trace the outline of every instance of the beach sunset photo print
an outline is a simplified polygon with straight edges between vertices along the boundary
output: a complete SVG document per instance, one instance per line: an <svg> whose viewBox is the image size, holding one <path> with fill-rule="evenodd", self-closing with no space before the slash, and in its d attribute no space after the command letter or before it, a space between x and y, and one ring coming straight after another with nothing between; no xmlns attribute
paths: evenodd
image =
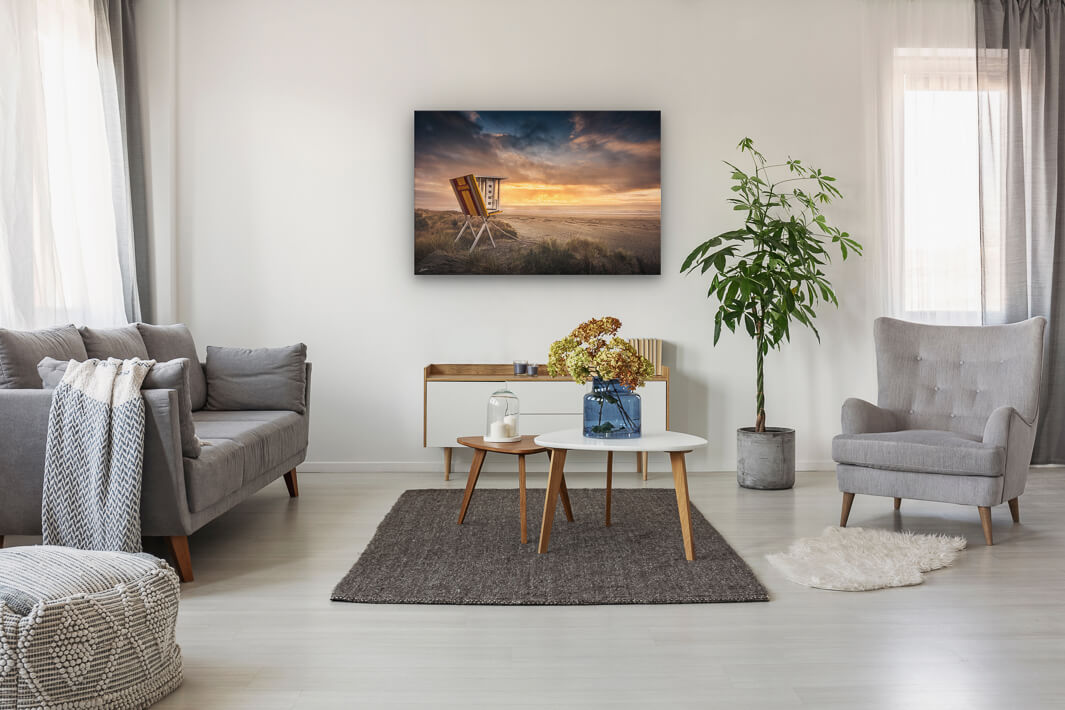
<svg viewBox="0 0 1065 710"><path fill-rule="evenodd" d="M599 275L660 274L661 218L661 124L659 111L416 111L414 122L414 274L584 274Z"/></svg>

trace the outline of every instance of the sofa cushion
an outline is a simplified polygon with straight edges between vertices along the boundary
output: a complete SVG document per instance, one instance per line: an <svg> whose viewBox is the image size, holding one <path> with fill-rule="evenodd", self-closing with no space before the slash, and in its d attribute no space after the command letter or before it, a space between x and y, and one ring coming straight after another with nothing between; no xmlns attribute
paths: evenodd
<svg viewBox="0 0 1065 710"><path fill-rule="evenodd" d="M204 410L193 414L197 434L201 439L210 441L227 440L244 447L244 483L252 481L304 451L309 441L305 416L288 411L214 411Z"/></svg>
<svg viewBox="0 0 1065 710"><path fill-rule="evenodd" d="M306 346L300 343L286 347L248 349L208 346L205 369L207 384L207 410L287 410L303 414L306 408Z"/></svg>
<svg viewBox="0 0 1065 710"><path fill-rule="evenodd" d="M135 323L121 328L103 329L96 329L82 326L79 330L88 358L95 358L103 360L112 357L124 360L133 358L137 358L145 360L149 359L149 355L139 331Z"/></svg>
<svg viewBox="0 0 1065 710"><path fill-rule="evenodd" d="M957 475L1000 476L1004 475L1005 453L1001 447L984 444L975 438L953 432L932 430L904 430L894 432L846 435L839 435L834 438L832 447L833 459L838 463L881 469Z"/></svg>
<svg viewBox="0 0 1065 710"><path fill-rule="evenodd" d="M243 473L244 469L245 448L234 440L223 439L205 439L200 456L196 458L183 458L188 503L190 511L194 513L205 509L218 502L241 488L244 481Z"/></svg>
<svg viewBox="0 0 1065 710"><path fill-rule="evenodd" d="M189 374L191 405L194 411L202 409L206 405L207 391L206 380L192 335L184 324L163 326L137 323L137 327L144 342L149 356L158 361L166 361L178 358L188 358L192 363Z"/></svg>
<svg viewBox="0 0 1065 710"><path fill-rule="evenodd" d="M196 436L192 414L188 378L191 362L186 358L178 358L167 362L155 363L149 371L142 383L142 390L155 389L173 389L177 391L179 410L179 424L183 456L194 458L200 455L200 443ZM44 358L38 365L38 373L42 380L44 389L54 389L61 383L70 360L59 361L53 358Z"/></svg>
<svg viewBox="0 0 1065 710"><path fill-rule="evenodd" d="M42 389L42 381L38 373L37 365L44 357L50 357L60 360L73 360L83 361L87 359L85 347L77 328L73 324L34 331L19 331L0 328L0 389Z"/></svg>

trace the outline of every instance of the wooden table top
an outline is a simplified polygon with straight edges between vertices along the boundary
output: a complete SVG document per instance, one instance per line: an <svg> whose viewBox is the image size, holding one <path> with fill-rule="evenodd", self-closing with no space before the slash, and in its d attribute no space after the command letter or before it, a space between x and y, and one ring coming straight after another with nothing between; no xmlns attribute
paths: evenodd
<svg viewBox="0 0 1065 710"><path fill-rule="evenodd" d="M456 442L470 448L494 452L519 455L533 454L546 452L548 449L533 442L537 435L526 435L516 442L486 442L482 436L459 437Z"/></svg>

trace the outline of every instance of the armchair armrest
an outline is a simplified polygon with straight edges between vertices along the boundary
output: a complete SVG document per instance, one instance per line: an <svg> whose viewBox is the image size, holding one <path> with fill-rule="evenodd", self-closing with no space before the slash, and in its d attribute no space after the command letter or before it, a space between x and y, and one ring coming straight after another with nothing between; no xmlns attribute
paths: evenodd
<svg viewBox="0 0 1065 710"><path fill-rule="evenodd" d="M1007 448L1010 442L1011 430L1014 426L1022 427L1022 432L1013 432L1014 438L1020 433L1034 433L1034 425L1025 420L1013 406L1001 406L992 411L985 425L983 437L983 443Z"/></svg>
<svg viewBox="0 0 1065 710"><path fill-rule="evenodd" d="M900 428L897 416L891 411L857 398L847 398L842 407L841 418L842 434L878 433L896 431Z"/></svg>

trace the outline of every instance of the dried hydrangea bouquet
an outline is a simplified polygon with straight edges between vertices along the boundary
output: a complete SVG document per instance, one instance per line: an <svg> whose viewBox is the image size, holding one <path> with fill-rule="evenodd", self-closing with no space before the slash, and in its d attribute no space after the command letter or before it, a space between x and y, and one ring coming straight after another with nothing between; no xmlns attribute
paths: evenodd
<svg viewBox="0 0 1065 710"><path fill-rule="evenodd" d="M619 319L610 316L589 320L579 325L566 337L556 341L549 347L548 370L551 376L568 376L581 385L592 377L592 390L584 397L584 436L596 438L637 438L641 432L641 397L633 391L656 373L652 362L639 354L631 344L616 335L622 325Z"/></svg>

